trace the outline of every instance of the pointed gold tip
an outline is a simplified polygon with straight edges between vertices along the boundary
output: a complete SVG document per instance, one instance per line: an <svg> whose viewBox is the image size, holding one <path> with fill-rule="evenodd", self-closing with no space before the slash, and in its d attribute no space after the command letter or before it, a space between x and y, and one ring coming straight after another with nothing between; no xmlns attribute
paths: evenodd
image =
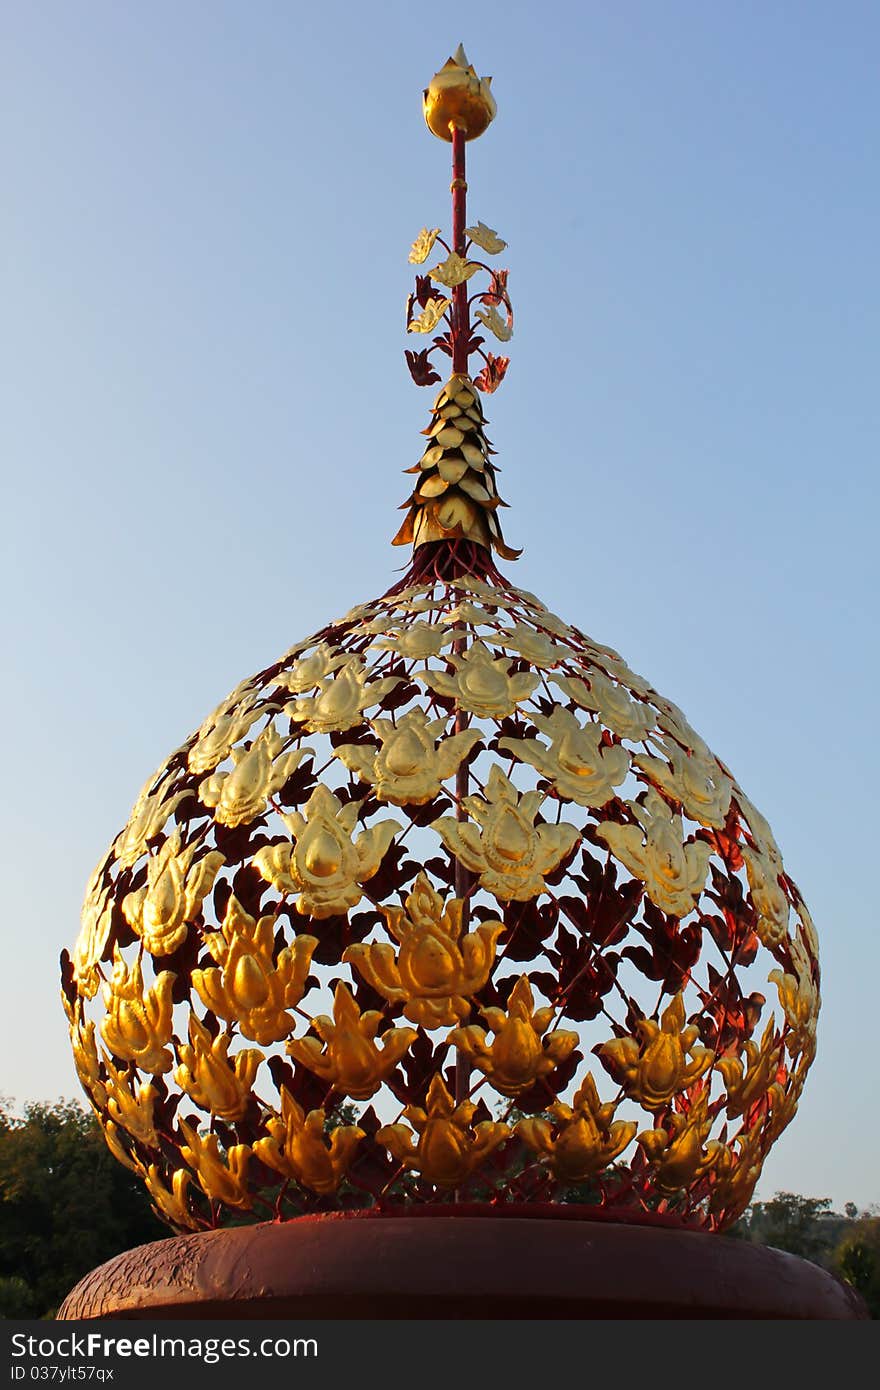
<svg viewBox="0 0 880 1390"><path fill-rule="evenodd" d="M490 87L491 79L479 77L467 57L463 45L459 44L455 53L433 77L424 93L424 115L429 128L438 138L451 142L453 129L464 130L466 140L475 139L483 133L494 118L497 108Z"/></svg>

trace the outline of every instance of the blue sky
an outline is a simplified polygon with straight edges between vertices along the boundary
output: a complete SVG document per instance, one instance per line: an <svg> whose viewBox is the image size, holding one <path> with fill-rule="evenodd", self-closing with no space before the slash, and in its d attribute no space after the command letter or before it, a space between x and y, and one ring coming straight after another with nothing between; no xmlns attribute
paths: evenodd
<svg viewBox="0 0 880 1390"><path fill-rule="evenodd" d="M863 3L570 3L493 7L271 3L58 4L8 6L3 23L2 393L4 698L4 969L0 1091L21 1101L78 1094L56 989L58 952L75 938L83 886L147 776L238 680L349 607L386 589L403 555L389 548L430 398L410 384L403 361L408 245L423 225L448 225L448 151L423 127L420 89L461 39L479 70L493 74L499 118L469 153L470 211L505 236L517 325L508 382L489 403L510 543L525 546L516 582L624 657L683 709L770 821L821 933L824 1001L817 1058L796 1120L769 1158L758 1194L781 1187L863 1205L880 1201L880 1121L873 1028L880 955L876 900L877 483L880 196L876 174L880 9Z"/></svg>

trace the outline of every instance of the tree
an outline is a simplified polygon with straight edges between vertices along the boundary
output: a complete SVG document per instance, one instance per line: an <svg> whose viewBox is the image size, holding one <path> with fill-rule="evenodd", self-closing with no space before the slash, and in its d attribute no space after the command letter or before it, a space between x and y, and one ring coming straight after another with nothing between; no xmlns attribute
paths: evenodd
<svg viewBox="0 0 880 1390"><path fill-rule="evenodd" d="M861 1294L873 1319L880 1319L880 1217L864 1217L853 1222L840 1241L834 1253L834 1271Z"/></svg>
<svg viewBox="0 0 880 1390"><path fill-rule="evenodd" d="M87 1272L125 1249L169 1235L168 1228L155 1217L142 1184L109 1153L95 1118L75 1102L27 1105L21 1118L13 1116L8 1102L0 1101L0 1317L51 1317L69 1290Z"/></svg>

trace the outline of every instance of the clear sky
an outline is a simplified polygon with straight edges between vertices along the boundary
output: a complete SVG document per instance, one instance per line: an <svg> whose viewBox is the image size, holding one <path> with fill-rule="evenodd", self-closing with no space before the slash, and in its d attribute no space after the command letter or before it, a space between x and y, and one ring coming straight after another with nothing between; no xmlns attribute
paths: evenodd
<svg viewBox="0 0 880 1390"><path fill-rule="evenodd" d="M411 386L403 359L409 244L422 226L448 226L448 151L421 121L420 90L461 39L480 72L494 74L499 117L469 152L470 212L502 233L517 321L508 381L489 404L510 542L526 551L509 573L566 619L617 650L684 711L769 819L821 933L824 1001L817 1056L797 1118L769 1157L758 1195L784 1188L862 1205L880 1201L880 1094L876 1074L880 929L877 918L877 512L880 190L879 7L874 3L787 0L469 5L250 3L38 3L6 5L2 21L3 153L0 460L3 473L3 945L0 1092L23 1101L78 1095L57 989L57 954L75 939L84 884L148 775L236 683L307 634L388 587L404 553L389 549L432 394Z"/></svg>

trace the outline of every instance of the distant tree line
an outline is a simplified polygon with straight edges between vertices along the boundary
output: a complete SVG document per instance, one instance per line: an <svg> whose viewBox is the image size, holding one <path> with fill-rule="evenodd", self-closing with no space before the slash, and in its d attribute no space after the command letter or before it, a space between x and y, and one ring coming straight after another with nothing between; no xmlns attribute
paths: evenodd
<svg viewBox="0 0 880 1390"><path fill-rule="evenodd" d="M122 1251L169 1235L169 1229L154 1215L144 1186L108 1152L95 1117L75 1102L27 1105L20 1116L13 1114L10 1103L0 1100L0 1318L52 1318L69 1290L84 1274ZM865 1299L874 1318L880 1318L880 1212L860 1211L850 1202L841 1214L831 1210L831 1200L779 1191L770 1201L753 1203L731 1232L731 1236L785 1250L825 1267L856 1288Z"/></svg>

